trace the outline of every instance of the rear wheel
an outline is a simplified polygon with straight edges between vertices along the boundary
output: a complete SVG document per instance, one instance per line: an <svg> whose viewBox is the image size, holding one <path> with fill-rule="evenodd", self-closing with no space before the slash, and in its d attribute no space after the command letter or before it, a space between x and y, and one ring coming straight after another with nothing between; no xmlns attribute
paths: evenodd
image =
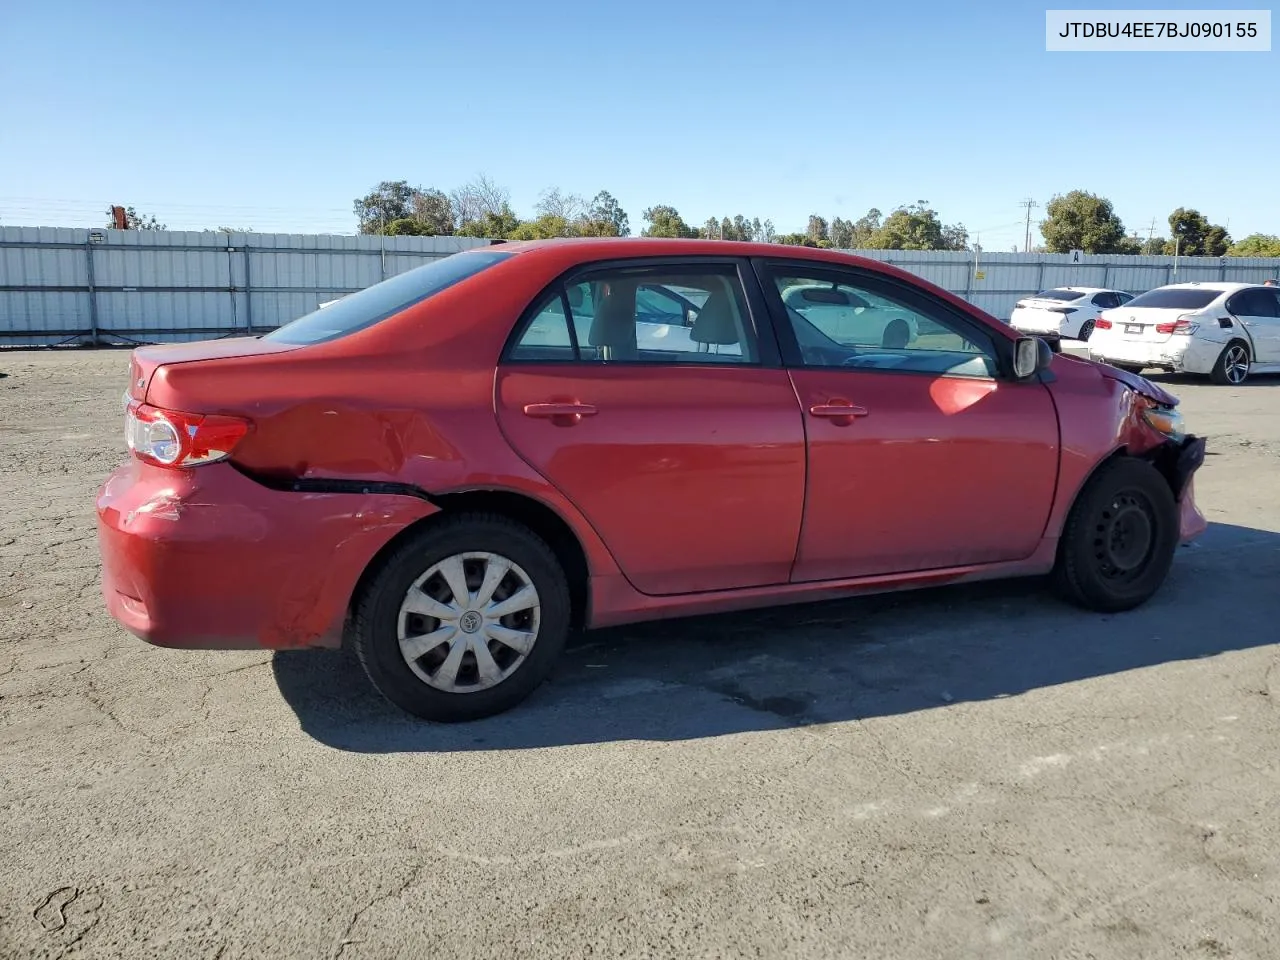
<svg viewBox="0 0 1280 960"><path fill-rule="evenodd" d="M469 513L446 517L410 539L383 562L355 607L353 638L356 652L369 678L382 695L406 711L426 719L449 722L476 719L508 710L525 699L545 679L562 650L570 628L570 601L566 577L551 547L526 528L499 515Z"/></svg>
<svg viewBox="0 0 1280 960"><path fill-rule="evenodd" d="M1076 339L1083 341L1088 341L1095 327L1095 321L1091 319L1086 321L1081 327Z"/></svg>
<svg viewBox="0 0 1280 960"><path fill-rule="evenodd" d="M1178 508L1167 482L1148 461L1121 456L1100 467L1081 492L1071 510L1062 533L1054 575L1055 586L1064 597L1077 605L1104 612L1127 610L1145 603L1162 585L1171 566L1179 538Z"/></svg>
<svg viewBox="0 0 1280 960"><path fill-rule="evenodd" d="M1220 385L1240 385L1246 381L1250 370L1250 359L1248 347L1242 340L1232 340L1223 350L1211 371L1210 376L1213 383Z"/></svg>

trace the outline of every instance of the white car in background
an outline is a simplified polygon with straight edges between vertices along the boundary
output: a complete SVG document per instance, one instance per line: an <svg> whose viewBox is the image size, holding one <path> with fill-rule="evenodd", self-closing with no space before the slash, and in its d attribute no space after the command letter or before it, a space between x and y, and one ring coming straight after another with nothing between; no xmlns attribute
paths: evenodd
<svg viewBox="0 0 1280 960"><path fill-rule="evenodd" d="M867 292L846 287L839 284L801 283L787 286L780 292L784 307L794 311L832 340L845 345L865 345L901 349L916 341L920 335L919 318L911 311L885 300L873 299Z"/></svg>
<svg viewBox="0 0 1280 960"><path fill-rule="evenodd" d="M1091 358L1133 372L1156 367L1170 372L1208 374L1215 384L1239 385L1252 373L1280 373L1280 288L1249 283L1193 282L1162 286L1141 295L1121 307L1107 310L1097 319L1088 347Z"/></svg>
<svg viewBox="0 0 1280 960"><path fill-rule="evenodd" d="M1100 311L1124 305L1134 299L1134 295L1123 291L1101 288L1063 286L1043 291L1033 296L1018 301L1010 317L1010 325L1021 332L1033 335L1052 333L1066 339L1086 341L1090 338Z"/></svg>

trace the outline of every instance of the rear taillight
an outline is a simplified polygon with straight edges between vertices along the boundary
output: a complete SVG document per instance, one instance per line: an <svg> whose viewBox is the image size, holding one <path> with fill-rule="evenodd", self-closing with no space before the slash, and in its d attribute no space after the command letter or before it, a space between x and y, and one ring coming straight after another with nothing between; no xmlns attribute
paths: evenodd
<svg viewBox="0 0 1280 960"><path fill-rule="evenodd" d="M251 426L249 421L238 417L194 414L164 410L132 400L126 407L126 441L131 452L140 459L162 466L189 467L216 462L227 457L236 444L247 434Z"/></svg>
<svg viewBox="0 0 1280 960"><path fill-rule="evenodd" d="M1094 329L1108 330L1112 329L1113 325L1112 321L1102 318L1095 319Z"/></svg>
<svg viewBox="0 0 1280 960"><path fill-rule="evenodd" d="M1173 335L1188 335L1194 333L1198 328L1198 324L1193 322L1185 316L1179 318L1174 322L1161 323L1156 325L1156 332L1160 334Z"/></svg>

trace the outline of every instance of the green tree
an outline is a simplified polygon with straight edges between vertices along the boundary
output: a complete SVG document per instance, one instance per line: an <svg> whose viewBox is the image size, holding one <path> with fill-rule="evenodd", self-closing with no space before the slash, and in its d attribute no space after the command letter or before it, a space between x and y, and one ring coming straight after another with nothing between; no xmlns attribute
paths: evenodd
<svg viewBox="0 0 1280 960"><path fill-rule="evenodd" d="M1180 256L1202 256L1219 257L1225 255L1232 243L1223 226L1212 224L1197 210L1179 207L1169 217L1171 234L1165 252L1170 255L1176 253Z"/></svg>
<svg viewBox="0 0 1280 960"><path fill-rule="evenodd" d="M830 240L833 247L843 249L849 249L853 247L854 233L854 226L853 222L837 216L831 222L829 233Z"/></svg>
<svg viewBox="0 0 1280 960"><path fill-rule="evenodd" d="M802 233L797 232L793 233L776 235L773 242L785 245L813 247L817 247L819 243L810 237L808 233Z"/></svg>
<svg viewBox="0 0 1280 960"><path fill-rule="evenodd" d="M824 241L829 241L829 237L828 233L829 229L826 219L816 214L811 214L808 219L806 230L806 234L809 239L813 241L813 245L818 246L822 245Z"/></svg>
<svg viewBox="0 0 1280 960"><path fill-rule="evenodd" d="M421 230L420 235L445 236L453 234L455 229L455 214L449 198L439 189L415 189L410 201L411 215Z"/></svg>
<svg viewBox="0 0 1280 960"><path fill-rule="evenodd" d="M1140 253L1144 255L1153 256L1159 256L1164 254L1166 241L1163 237L1153 237L1140 243Z"/></svg>
<svg viewBox="0 0 1280 960"><path fill-rule="evenodd" d="M465 223L456 233L460 236L496 239L510 239L522 226L522 222L507 203L503 203L501 207L495 211L485 211L477 218L472 219Z"/></svg>
<svg viewBox="0 0 1280 960"><path fill-rule="evenodd" d="M359 232L363 234L376 234L386 229L387 225L397 220L410 218L412 214L412 200L416 190L404 180L399 181L382 181L367 195L354 201L353 208L359 224Z"/></svg>
<svg viewBox="0 0 1280 960"><path fill-rule="evenodd" d="M1110 200L1082 190L1073 190L1064 195L1055 195L1046 206L1046 218L1041 227L1048 252L1063 253L1076 249L1095 254L1132 251L1132 243L1126 236L1122 220L1115 214Z"/></svg>
<svg viewBox="0 0 1280 960"><path fill-rule="evenodd" d="M698 231L688 226L674 207L667 205L658 205L647 209L643 213L643 218L649 225L642 233L645 237L690 238L698 236Z"/></svg>
<svg viewBox="0 0 1280 960"><path fill-rule="evenodd" d="M518 240L534 240L578 236L578 225L567 220L561 215L545 213L534 220L521 223L507 234L507 239Z"/></svg>
<svg viewBox="0 0 1280 960"><path fill-rule="evenodd" d="M581 233L586 236L609 237L625 237L630 235L629 217L618 202L609 192L601 190L591 201L584 220L580 226Z"/></svg>
<svg viewBox="0 0 1280 960"><path fill-rule="evenodd" d="M1280 236L1254 233L1233 244L1226 253L1230 256L1245 257L1280 258Z"/></svg>
<svg viewBox="0 0 1280 960"><path fill-rule="evenodd" d="M961 250L966 248L968 236L963 225L944 225L936 212L927 206L925 201L919 201L913 205L896 209L888 216L871 240L871 249L929 250Z"/></svg>
<svg viewBox="0 0 1280 960"><path fill-rule="evenodd" d="M852 224L852 235L848 247L852 249L872 249L882 227L882 215L880 210L872 207L865 215Z"/></svg>

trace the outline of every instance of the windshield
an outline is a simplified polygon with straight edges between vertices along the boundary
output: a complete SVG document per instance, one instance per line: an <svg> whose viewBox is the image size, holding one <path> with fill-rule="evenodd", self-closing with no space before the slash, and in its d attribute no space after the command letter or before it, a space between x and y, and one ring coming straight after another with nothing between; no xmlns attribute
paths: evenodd
<svg viewBox="0 0 1280 960"><path fill-rule="evenodd" d="M1218 290L1191 288L1157 288L1130 300L1125 306L1131 308L1199 309L1205 307L1224 293Z"/></svg>
<svg viewBox="0 0 1280 960"><path fill-rule="evenodd" d="M484 251L456 253L409 270L338 300L296 319L266 335L263 339L291 344L306 345L329 341L371 326L509 257L512 253Z"/></svg>
<svg viewBox="0 0 1280 960"><path fill-rule="evenodd" d="M1085 296L1085 292L1063 289L1051 289L1035 295L1034 299L1046 299L1064 301L1076 300Z"/></svg>

